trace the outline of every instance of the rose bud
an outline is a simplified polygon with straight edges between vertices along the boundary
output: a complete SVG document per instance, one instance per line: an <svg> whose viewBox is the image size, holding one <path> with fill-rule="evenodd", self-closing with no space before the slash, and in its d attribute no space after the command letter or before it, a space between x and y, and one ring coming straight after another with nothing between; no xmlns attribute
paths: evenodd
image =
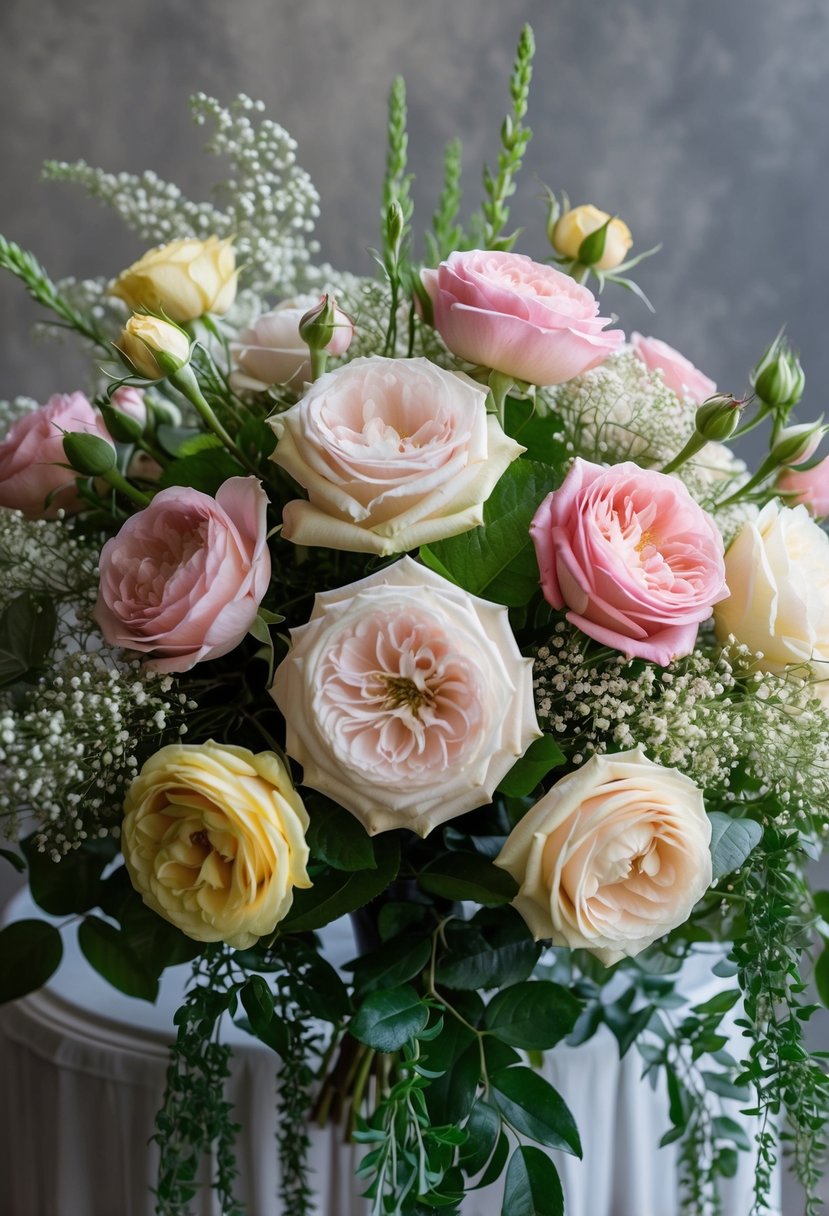
<svg viewBox="0 0 829 1216"><path fill-rule="evenodd" d="M589 204L585 204L566 211L553 225L551 242L558 253L598 270L613 270L623 262L633 243L632 236L625 222Z"/></svg>
<svg viewBox="0 0 829 1216"><path fill-rule="evenodd" d="M776 338L754 369L751 380L756 396L764 405L777 412L788 413L801 399L805 384L805 376L798 359L781 333Z"/></svg>
<svg viewBox="0 0 829 1216"><path fill-rule="evenodd" d="M148 380L160 380L180 370L190 362L190 340L187 334L176 325L157 317L136 313L128 321L120 337L116 347L133 370Z"/></svg>

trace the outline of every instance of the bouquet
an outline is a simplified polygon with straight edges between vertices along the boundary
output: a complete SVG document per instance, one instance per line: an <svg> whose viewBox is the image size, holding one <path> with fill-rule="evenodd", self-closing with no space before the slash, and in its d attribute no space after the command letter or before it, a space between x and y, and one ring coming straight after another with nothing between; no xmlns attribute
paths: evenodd
<svg viewBox="0 0 829 1216"><path fill-rule="evenodd" d="M220 1029L229 1016L280 1057L281 1211L299 1216L312 1203L304 1125L331 1118L366 1148L360 1169L372 1213L459 1212L467 1190L504 1176L504 1213L563 1213L562 1189L549 1149L581 1155L580 1129L537 1061L562 1040L578 1046L605 1025L667 1091L688 1213L718 1212L717 1189L750 1141L720 1104L736 1097L756 1119L756 1207L764 1212L781 1139L814 1213L829 1087L803 1036L814 1005L807 978L829 997L829 895L811 890L807 872L829 824L829 540L816 520L829 513L829 468L815 456L825 426L793 419L805 389L801 365L781 333L764 352L742 398L724 391L663 341L618 329L597 298L608 287L643 308L629 228L619 217L547 191L547 255L521 254L508 210L527 144L533 33L522 31L495 169L484 169L482 206L466 215L461 206L461 143L446 147L444 187L424 240L414 235L403 81L392 88L377 274L360 278L314 262L317 197L287 133L244 96L227 107L198 94L192 108L232 172L210 202L195 203L154 175L107 174L83 164L48 164L47 176L80 183L154 246L114 281L53 282L31 254L2 239L0 261L48 312L47 325L75 331L91 352L91 390L3 404L8 433L0 445L0 799L6 863L25 871L34 901L49 915L75 918L87 961L126 994L152 1002L165 967L191 963L158 1124L158 1216L187 1213L201 1154L216 1145L221 1210L235 1214L234 1113L222 1098L229 1057ZM50 919L27 919L0 931L0 1000L16 999L45 983L61 961L61 936ZM702 1005L684 1006L675 987L685 957L712 941L722 992ZM323 957L318 932L351 913L359 951L344 976ZM753 472L727 444L762 424L769 449ZM735 1054L720 1025L736 1005L743 1037Z"/></svg>

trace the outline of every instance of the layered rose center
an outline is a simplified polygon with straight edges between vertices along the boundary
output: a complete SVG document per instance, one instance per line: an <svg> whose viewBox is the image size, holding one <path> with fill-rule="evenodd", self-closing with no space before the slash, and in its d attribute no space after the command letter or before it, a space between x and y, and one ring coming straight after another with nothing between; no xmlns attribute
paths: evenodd
<svg viewBox="0 0 829 1216"><path fill-rule="evenodd" d="M321 729L329 735L338 754L351 769L371 771L373 778L433 782L436 772L459 764L474 750L486 724L485 692L473 660L458 648L441 621L431 615L408 612L375 612L349 627L328 650L319 670L320 686L313 706Z"/></svg>

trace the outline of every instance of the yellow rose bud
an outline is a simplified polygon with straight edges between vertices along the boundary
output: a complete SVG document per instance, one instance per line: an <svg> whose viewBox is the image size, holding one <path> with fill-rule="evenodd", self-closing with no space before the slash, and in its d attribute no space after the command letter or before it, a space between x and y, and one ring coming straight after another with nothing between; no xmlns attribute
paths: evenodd
<svg viewBox="0 0 829 1216"><path fill-rule="evenodd" d="M237 285L234 248L229 238L221 241L213 235L207 241L185 238L150 250L137 262L122 273L110 290L112 294L122 299L135 311L160 313L179 323L195 320L207 312L223 315L234 302Z"/></svg>
<svg viewBox="0 0 829 1216"><path fill-rule="evenodd" d="M159 380L179 370L190 361L190 338L175 325L156 317L136 313L128 321L116 345L132 369L148 380Z"/></svg>
<svg viewBox="0 0 829 1216"><path fill-rule="evenodd" d="M609 214L588 203L567 211L557 220L552 233L552 243L557 252L568 258L579 260L579 252L584 240L607 223L604 248L599 259L590 262L591 266L601 271L612 270L623 262L633 243L632 235L626 223L618 218L611 218Z"/></svg>
<svg viewBox="0 0 829 1216"><path fill-rule="evenodd" d="M292 906L293 888L311 886L306 869L309 852L305 839L309 818L282 760L272 751L255 754L245 748L209 742L197 745L174 744L163 748L149 759L127 792L121 843L130 878L146 904L190 937L203 942L223 941L238 949L250 948L260 937L271 934Z"/></svg>

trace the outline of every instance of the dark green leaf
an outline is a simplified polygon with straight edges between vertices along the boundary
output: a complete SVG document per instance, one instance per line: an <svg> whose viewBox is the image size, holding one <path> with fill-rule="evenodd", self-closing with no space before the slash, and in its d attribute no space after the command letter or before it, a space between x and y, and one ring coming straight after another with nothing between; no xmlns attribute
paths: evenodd
<svg viewBox="0 0 829 1216"><path fill-rule="evenodd" d="M44 921L33 919L25 919L11 924L0 930L0 1003L15 1000L44 985L60 964L63 950L60 934L56 928Z"/></svg>
<svg viewBox="0 0 829 1216"><path fill-rule="evenodd" d="M647 1005L632 1012L621 1000L604 1006L604 1020L616 1038L618 1043L620 1058L624 1057L640 1033L644 1031L653 1016L653 1005Z"/></svg>
<svg viewBox="0 0 829 1216"><path fill-rule="evenodd" d="M204 432L196 428L183 427L160 424L156 433L159 444L170 456L186 455L188 449L193 452L193 443L197 443Z"/></svg>
<svg viewBox="0 0 829 1216"><path fill-rule="evenodd" d="M446 939L450 950L440 959L437 971L438 982L454 989L475 990L507 985L526 979L532 972L542 950L541 944L535 942L525 922L511 906L479 911L471 922L453 921L446 927Z"/></svg>
<svg viewBox="0 0 829 1216"><path fill-rule="evenodd" d="M472 1189L475 1190L482 1189L490 1185L500 1177L509 1154L510 1142L506 1132L502 1132L497 1143L496 1148L482 1176Z"/></svg>
<svg viewBox="0 0 829 1216"><path fill-rule="evenodd" d="M512 463L501 478L484 506L484 522L482 526L448 539L421 548L420 555L426 565L472 593L511 607L520 607L528 603L538 589L539 577L535 554L529 534L529 525L539 504L556 483L556 475L550 466L522 459Z"/></svg>
<svg viewBox="0 0 829 1216"><path fill-rule="evenodd" d="M273 1018L274 1012L274 1004L273 995L269 986L261 975L252 975L242 986L238 993L252 1028L257 1035L266 1028Z"/></svg>
<svg viewBox="0 0 829 1216"><path fill-rule="evenodd" d="M701 1075L708 1089L719 1096L736 1100L742 1103L748 1103L750 1096L750 1091L745 1087L738 1086L729 1080L728 1075L702 1070Z"/></svg>
<svg viewBox="0 0 829 1216"><path fill-rule="evenodd" d="M481 1072L481 1059L478 1043L472 1035L472 1040L449 1066L441 1076L431 1081L425 1094L427 1105L432 1121L437 1124L459 1124L468 1116L474 1101ZM426 1067L432 1068L431 1060ZM456 1020L449 1015L449 1021Z"/></svg>
<svg viewBox="0 0 829 1216"><path fill-rule="evenodd" d="M33 899L49 915L61 916L85 912L98 905L101 893L101 874L109 859L105 852L83 846L70 852L56 864L47 853L37 851L34 834L25 839L20 846L29 866L28 882Z"/></svg>
<svg viewBox="0 0 829 1216"><path fill-rule="evenodd" d="M144 904L137 892L133 892L131 897L123 901L116 917L120 924L124 939L151 976L157 979L166 968L189 962L202 951L202 944L188 937L173 925L157 914Z"/></svg>
<svg viewBox="0 0 829 1216"><path fill-rule="evenodd" d="M560 1095L544 1078L528 1067L509 1067L491 1076L492 1097L502 1116L518 1133L540 1143L582 1157L578 1131L571 1113Z"/></svg>
<svg viewBox="0 0 829 1216"><path fill-rule="evenodd" d="M208 495L214 496L222 484L231 477L243 475L244 471L241 467L225 449L215 448L197 452L193 455L178 457L169 464L158 481L159 488L167 488L173 486L183 486L192 487Z"/></svg>
<svg viewBox="0 0 829 1216"><path fill-rule="evenodd" d="M533 401L526 399L508 398L505 407L505 429L508 434L527 449L524 458L556 466L563 466L569 458L564 441L556 436L561 434L563 429L561 420L553 414L541 415L535 410Z"/></svg>
<svg viewBox="0 0 829 1216"><path fill-rule="evenodd" d="M497 1143L501 1128L500 1115L492 1105L481 1098L474 1103L465 1126L467 1139L460 1152L459 1160L464 1172L469 1176L474 1176L482 1170L490 1159Z"/></svg>
<svg viewBox="0 0 829 1216"><path fill-rule="evenodd" d="M551 1048L573 1029L581 1009L581 1004L567 989L548 981L529 981L513 985L496 993L487 1007L484 1020L486 1028L503 1042L518 1048L529 1050Z"/></svg>
<svg viewBox="0 0 829 1216"><path fill-rule="evenodd" d="M816 910L820 917L829 924L829 891L822 890L813 892L813 899Z"/></svg>
<svg viewBox="0 0 829 1216"><path fill-rule="evenodd" d="M518 891L518 885L512 876L478 853L447 852L435 858L417 876L417 881L424 890L432 894L455 901L470 900L487 906L508 903Z"/></svg>
<svg viewBox="0 0 829 1216"><path fill-rule="evenodd" d="M552 736L545 735L532 742L524 755L501 781L498 787L499 791L511 797L521 797L531 794L549 772L565 762L565 757Z"/></svg>
<svg viewBox="0 0 829 1216"><path fill-rule="evenodd" d="M50 599L26 591L12 599L0 617L0 685L10 683L21 678L30 671L42 665L52 645L57 624L57 616L54 604Z"/></svg>
<svg viewBox="0 0 829 1216"><path fill-rule="evenodd" d="M505 1182L502 1216L564 1216L564 1197L558 1173L555 1166L545 1152L532 1146L518 1146L509 1161Z"/></svg>
<svg viewBox="0 0 829 1216"><path fill-rule="evenodd" d="M291 911L280 925L280 932L287 933L315 930L365 905L382 893L397 875L400 859L398 841L389 834L384 834L377 842L375 848L376 868L357 872L331 870L315 876L313 888L296 890Z"/></svg>
<svg viewBox="0 0 829 1216"><path fill-rule="evenodd" d="M431 939L427 937L403 937L390 940L368 954L364 954L351 965L355 989L362 994L399 985L415 977L427 966L431 955Z"/></svg>
<svg viewBox="0 0 829 1216"><path fill-rule="evenodd" d="M813 977L815 986L821 1001L825 1007L829 1008L829 945L820 954L815 965Z"/></svg>
<svg viewBox="0 0 829 1216"><path fill-rule="evenodd" d="M10 850L4 848L0 848L0 856L8 862L19 873L25 872L26 868L25 860L17 854Z"/></svg>
<svg viewBox="0 0 829 1216"><path fill-rule="evenodd" d="M429 1008L410 985L404 985L397 988L374 993L363 1002L349 1024L349 1031L355 1038L376 1050L387 1053L397 1051L427 1025Z"/></svg>
<svg viewBox="0 0 829 1216"><path fill-rule="evenodd" d="M739 989L718 993L707 1001L693 1007L694 1013L704 1016L711 1014L723 1014L731 1010L740 998L741 994Z"/></svg>
<svg viewBox="0 0 829 1216"><path fill-rule="evenodd" d="M763 830L759 823L750 819L735 819L721 812L710 812L709 816L712 826L711 852L714 882L739 868L762 838Z"/></svg>
<svg viewBox="0 0 829 1216"><path fill-rule="evenodd" d="M153 977L130 945L121 930L95 916L86 916L78 928L78 938L81 949L88 962L97 971L114 987L127 995L154 1002L158 993L158 981Z"/></svg>
<svg viewBox="0 0 829 1216"><path fill-rule="evenodd" d="M357 871L377 868L372 839L356 817L332 801L317 793L305 800L310 822L306 836L307 842L313 856L336 869L346 871Z"/></svg>

